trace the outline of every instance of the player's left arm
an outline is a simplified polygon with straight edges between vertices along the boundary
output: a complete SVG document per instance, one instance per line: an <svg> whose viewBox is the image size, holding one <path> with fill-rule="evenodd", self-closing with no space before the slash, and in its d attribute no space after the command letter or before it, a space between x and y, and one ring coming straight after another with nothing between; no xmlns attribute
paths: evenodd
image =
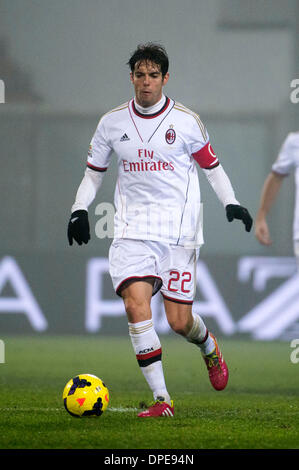
<svg viewBox="0 0 299 470"><path fill-rule="evenodd" d="M189 123L187 137L187 146L191 155L199 165L203 171L221 203L222 203L226 211L226 216L229 222L230 222L236 219L242 220L245 226L245 230L249 233L252 227L253 220L247 209L241 205L237 200L232 186L230 180L219 161L211 145L208 132L198 115L193 114L193 120Z"/></svg>
<svg viewBox="0 0 299 470"><path fill-rule="evenodd" d="M245 226L245 230L249 233L252 227L253 220L247 209L240 204L236 198L230 179L224 170L211 146L210 141L198 151L192 154L194 158L200 166L206 176L208 181L215 192L218 198L225 208L227 220L230 222L236 219L242 220Z"/></svg>
<svg viewBox="0 0 299 470"><path fill-rule="evenodd" d="M245 226L245 230L249 233L252 227L253 220L249 212L245 207L241 206L235 197L235 194L229 178L223 168L219 162L219 165L212 169L202 169L216 194L223 205L225 207L227 220L231 222L235 219L242 220Z"/></svg>

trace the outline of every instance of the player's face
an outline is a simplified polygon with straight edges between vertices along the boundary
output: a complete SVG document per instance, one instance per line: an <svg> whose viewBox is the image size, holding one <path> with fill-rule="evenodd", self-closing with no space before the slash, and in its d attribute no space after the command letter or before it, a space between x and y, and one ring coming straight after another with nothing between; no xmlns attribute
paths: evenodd
<svg viewBox="0 0 299 470"><path fill-rule="evenodd" d="M151 62L140 62L135 65L134 71L130 75L131 81L134 86L136 100L139 105L145 107L149 107L154 105L161 99L163 86L167 83L169 76L168 72L163 78L159 65Z"/></svg>

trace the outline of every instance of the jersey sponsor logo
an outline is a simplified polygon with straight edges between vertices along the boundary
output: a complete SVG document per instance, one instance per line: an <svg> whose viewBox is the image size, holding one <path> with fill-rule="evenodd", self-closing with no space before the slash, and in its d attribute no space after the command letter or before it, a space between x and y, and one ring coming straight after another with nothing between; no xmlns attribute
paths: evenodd
<svg viewBox="0 0 299 470"><path fill-rule="evenodd" d="M160 160L158 161L144 161L142 158L140 161L130 162L127 160L123 159L122 162L123 166L123 170L126 172L134 172L157 171L174 171L174 166L172 162L164 162Z"/></svg>
<svg viewBox="0 0 299 470"><path fill-rule="evenodd" d="M176 134L175 129L174 131L172 124L166 132L165 135L165 139L167 143L171 145L172 144L175 142L176 138Z"/></svg>
<svg viewBox="0 0 299 470"><path fill-rule="evenodd" d="M171 162L159 160L154 159L155 155L153 150L143 149L138 149L137 152L138 160L131 162L125 159L122 159L123 170L126 172L137 172L158 171L174 171L175 169L174 164Z"/></svg>
<svg viewBox="0 0 299 470"><path fill-rule="evenodd" d="M153 159L154 155L154 151L152 150L142 149L138 149L138 157L141 158L148 158Z"/></svg>

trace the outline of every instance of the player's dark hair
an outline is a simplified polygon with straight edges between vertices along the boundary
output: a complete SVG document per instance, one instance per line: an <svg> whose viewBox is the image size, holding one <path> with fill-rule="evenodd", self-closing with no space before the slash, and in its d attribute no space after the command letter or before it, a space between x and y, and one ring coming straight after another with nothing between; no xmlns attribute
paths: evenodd
<svg viewBox="0 0 299 470"><path fill-rule="evenodd" d="M138 45L137 49L135 50L127 64L130 66L131 72L134 72L134 70L136 63L145 61L146 62L153 62L159 66L163 77L168 73L169 61L168 56L165 49L162 45L155 43L151 43L142 44Z"/></svg>

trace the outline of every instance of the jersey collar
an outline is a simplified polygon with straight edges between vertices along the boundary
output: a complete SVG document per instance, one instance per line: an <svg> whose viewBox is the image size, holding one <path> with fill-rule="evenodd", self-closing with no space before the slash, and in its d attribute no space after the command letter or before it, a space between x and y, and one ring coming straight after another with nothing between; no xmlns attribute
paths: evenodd
<svg viewBox="0 0 299 470"><path fill-rule="evenodd" d="M164 103L160 109L156 112L151 114L143 114L137 110L136 106L135 105L134 99L131 100L131 103L132 109L135 115L136 115L139 117L146 119L151 119L157 117L163 113L168 107L170 103L170 99L167 97L165 97L165 99Z"/></svg>

